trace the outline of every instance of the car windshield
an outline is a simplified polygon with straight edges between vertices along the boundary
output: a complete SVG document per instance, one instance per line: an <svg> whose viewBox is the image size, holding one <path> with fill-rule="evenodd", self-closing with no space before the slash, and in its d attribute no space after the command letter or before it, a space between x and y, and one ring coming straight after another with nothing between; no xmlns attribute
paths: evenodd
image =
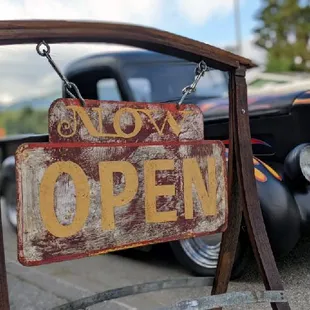
<svg viewBox="0 0 310 310"><path fill-rule="evenodd" d="M185 86L189 85L194 81L196 64L195 63L177 62L155 62L157 63L130 64L126 65L123 72L131 88L136 101L149 102L159 102L173 100L178 100L182 95L182 90ZM222 97L227 96L228 88L227 79L224 72L217 70L210 70L201 79L197 85L196 92L191 95L191 99L202 99Z"/></svg>

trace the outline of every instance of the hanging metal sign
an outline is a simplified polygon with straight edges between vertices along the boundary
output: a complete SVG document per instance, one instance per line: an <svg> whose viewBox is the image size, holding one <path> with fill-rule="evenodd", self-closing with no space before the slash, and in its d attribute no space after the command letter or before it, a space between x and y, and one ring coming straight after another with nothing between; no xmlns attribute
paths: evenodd
<svg viewBox="0 0 310 310"><path fill-rule="evenodd" d="M221 141L203 141L203 123L201 111L195 105L153 104L86 100L86 106L81 106L79 99L59 99L53 103L49 111L49 143L33 143L21 145L16 152L19 220L18 227L19 261L25 265L34 265L89 256L131 247L198 236L225 230L227 221L226 167L224 153L225 149Z"/></svg>
<svg viewBox="0 0 310 310"><path fill-rule="evenodd" d="M50 109L49 143L26 143L17 150L18 238L18 259L25 265L33 265L87 256L140 245L197 236L224 230L216 277L170 279L122 287L99 293L61 305L56 309L81 309L112 299L166 289L213 285L211 295L194 300L184 301L168 309L179 309L190 306L208 308L250 303L270 302L273 309L290 310L267 235L252 173L253 163L251 146L245 74L254 64L249 60L209 45L155 29L122 24L57 21L1 21L0 45L26 43L36 43L46 36L54 43L73 42L87 42L128 43L133 46L145 48L193 61L204 59L215 68L229 73L229 135L230 139L229 180L225 178L224 146L216 141L203 141L202 115L192 105L180 106L185 97L195 89L195 85L205 68L199 66L193 84L183 89L183 95L178 105L157 105L156 111L148 112L151 107L143 104L120 102L117 108L110 102L84 100L75 84L66 80L50 57L48 44L44 43L44 50L38 50L39 54L46 57L63 81L67 93L76 100L57 100ZM243 215L255 257L261 271L266 291L226 293L234 260ZM9 303L0 212L0 309L9 309ZM227 218L227 200L225 184L228 180L229 218ZM192 113L179 115L184 110L196 113L197 118L187 118ZM135 109L126 111L118 112L123 108ZM176 195L175 206L171 203ZM80 103L84 109L76 108ZM127 36L134 32L135 36Z"/></svg>

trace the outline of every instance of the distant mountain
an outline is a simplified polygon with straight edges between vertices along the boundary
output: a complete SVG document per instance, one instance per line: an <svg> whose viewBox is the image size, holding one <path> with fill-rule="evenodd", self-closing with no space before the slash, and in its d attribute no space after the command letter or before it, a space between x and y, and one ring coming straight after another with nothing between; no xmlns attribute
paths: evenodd
<svg viewBox="0 0 310 310"><path fill-rule="evenodd" d="M43 95L38 97L28 98L24 100L20 100L10 105L0 106L0 111L9 111L20 110L26 107L30 107L35 110L45 110L47 111L53 101L59 98L62 98L62 94L60 90L59 92L55 92ZM105 83L104 85L98 85L98 95L101 100L113 100L117 101L121 100L119 92L117 86L109 83ZM132 85L133 90L137 101L148 101L150 94L150 90L145 92L139 88L134 85Z"/></svg>
<svg viewBox="0 0 310 310"><path fill-rule="evenodd" d="M18 110L22 109L26 107L31 107L32 109L39 110L37 109L44 110L48 110L49 107L53 101L61 96L59 92L55 93L51 93L43 96L31 98L23 100L20 100L10 105L6 105L2 110L3 111L9 111Z"/></svg>

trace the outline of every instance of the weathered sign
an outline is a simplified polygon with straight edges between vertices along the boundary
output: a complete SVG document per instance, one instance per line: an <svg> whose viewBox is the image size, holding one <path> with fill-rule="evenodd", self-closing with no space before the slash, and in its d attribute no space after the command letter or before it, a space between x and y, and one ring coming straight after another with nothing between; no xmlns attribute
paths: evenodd
<svg viewBox="0 0 310 310"><path fill-rule="evenodd" d="M49 113L49 128L50 142L98 142L102 143L123 142L141 142L145 143L150 142L171 141L204 140L203 119L202 114L198 106L194 105L182 105L179 107L173 103L150 103L152 104L132 102L124 104L123 102L107 101L87 100L87 107L82 107L79 101L72 99L62 99L54 102L51 106Z"/></svg>
<svg viewBox="0 0 310 310"><path fill-rule="evenodd" d="M35 265L105 253L112 251L154 243L163 242L209 234L225 230L227 222L227 209L225 147L220 141L203 141L203 125L201 112L193 105L185 105L179 108L174 105L163 104L111 103L100 101L87 102L87 108L80 108L78 100L60 100L53 104L49 112L50 138L53 142L25 144L20 146L16 154L16 160L18 204L18 258L23 265ZM66 141L63 132L68 136ZM96 119L92 113L98 114Z"/></svg>

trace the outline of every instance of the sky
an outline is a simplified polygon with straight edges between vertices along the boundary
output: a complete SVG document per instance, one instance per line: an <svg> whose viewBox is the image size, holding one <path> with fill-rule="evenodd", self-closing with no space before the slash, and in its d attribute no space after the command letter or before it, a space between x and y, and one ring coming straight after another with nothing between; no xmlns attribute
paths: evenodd
<svg viewBox="0 0 310 310"><path fill-rule="evenodd" d="M84 20L129 23L152 27L170 32L223 48L234 45L236 41L234 18L234 0L105 0L51 0L47 1L37 0L0 0L0 20L33 19L51 19ZM56 74L46 61L36 53L34 45L13 45L11 46L0 46L0 74L6 77L1 79L0 88L0 103L9 104L23 97L39 95L61 86ZM253 44L253 29L256 24L254 15L260 7L260 0L239 0L240 4L241 31L242 37L242 55L251 59L258 63L264 63L265 53ZM131 47L102 44L97 45L87 44L58 44L51 46L51 55L62 70L70 62L83 55L113 50L123 50Z"/></svg>

